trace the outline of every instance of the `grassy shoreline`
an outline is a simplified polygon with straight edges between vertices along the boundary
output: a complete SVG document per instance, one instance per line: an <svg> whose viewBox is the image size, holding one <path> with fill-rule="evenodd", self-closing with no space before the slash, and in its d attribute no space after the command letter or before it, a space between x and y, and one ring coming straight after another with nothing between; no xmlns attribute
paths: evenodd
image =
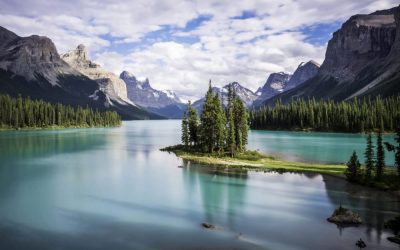
<svg viewBox="0 0 400 250"><path fill-rule="evenodd" d="M262 171L291 172L307 172L324 174L346 179L346 177L344 173L347 168L346 164L324 164L286 161L273 156L264 155L257 151L246 151L238 154L233 158L225 154L220 154L216 153L212 154L202 153L195 151L191 148L184 147L183 145L176 145L161 149L159 150L172 153L185 160L191 161L208 165L237 168L245 170ZM380 181L372 180L367 182L361 175L359 181L353 183L374 188L385 191L391 191L396 195L400 196L400 183L397 174L396 169L390 169L386 168L382 180ZM362 174L364 170L362 167Z"/></svg>
<svg viewBox="0 0 400 250"><path fill-rule="evenodd" d="M264 155L256 151L247 151L238 154L233 158L226 155L213 154L209 154L196 152L186 149L181 144L160 149L162 151L170 152L183 159L209 165L216 165L228 167L235 167L243 169L252 170L286 172L311 172L331 175L338 177L345 178L344 171L346 169L346 165L336 164L322 164L284 161L276 157Z"/></svg>

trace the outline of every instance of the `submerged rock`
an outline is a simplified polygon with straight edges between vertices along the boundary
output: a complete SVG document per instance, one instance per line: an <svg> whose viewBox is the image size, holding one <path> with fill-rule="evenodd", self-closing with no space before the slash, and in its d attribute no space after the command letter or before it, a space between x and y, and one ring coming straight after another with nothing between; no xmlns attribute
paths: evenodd
<svg viewBox="0 0 400 250"><path fill-rule="evenodd" d="M341 205L339 208L335 210L331 217L327 218L328 221L332 223L341 224L361 224L362 222L362 220L360 216L356 213L351 211L351 210L344 208Z"/></svg>
<svg viewBox="0 0 400 250"><path fill-rule="evenodd" d="M215 226L209 223L205 223L205 222L201 224L203 228L210 229L215 229Z"/></svg>

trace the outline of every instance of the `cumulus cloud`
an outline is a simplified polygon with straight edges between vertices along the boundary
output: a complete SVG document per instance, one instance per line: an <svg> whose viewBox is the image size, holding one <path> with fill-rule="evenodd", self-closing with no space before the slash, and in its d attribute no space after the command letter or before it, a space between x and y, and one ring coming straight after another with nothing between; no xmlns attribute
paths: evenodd
<svg viewBox="0 0 400 250"><path fill-rule="evenodd" d="M361 1L339 0L284 0L280 1L266 0L250 0L233 2L229 0L180 1L172 0L142 0L128 1L116 0L58 1L36 0L5 0L0 2L0 24L22 36L34 34L46 35L54 41L59 51L63 53L81 43L87 45L93 58L104 67L118 74L123 70L128 70L140 77L148 77L152 85L158 89L173 89L185 99L195 99L201 96L207 87L208 80L212 79L215 85L221 86L232 81L237 81L254 90L263 84L270 73L280 71L293 72L300 62L312 59L322 63L324 56L326 44L311 44L303 28L344 21L352 15L360 13L369 13L376 10L395 6L399 3L394 0L367 0ZM197 18L206 16L204 20L196 22ZM192 22L192 27L187 25Z"/></svg>

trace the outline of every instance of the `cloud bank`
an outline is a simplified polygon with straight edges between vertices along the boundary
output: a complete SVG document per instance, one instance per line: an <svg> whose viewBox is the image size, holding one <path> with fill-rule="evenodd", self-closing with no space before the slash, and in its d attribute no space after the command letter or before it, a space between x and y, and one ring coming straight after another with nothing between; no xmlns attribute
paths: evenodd
<svg viewBox="0 0 400 250"><path fill-rule="evenodd" d="M229 82L236 81L253 90L262 85L270 73L280 71L293 72L300 62L313 59L322 64L327 42L334 31L339 28L341 23L352 15L360 13L366 13L399 5L398 1L390 0L366 0L362 1L340 0L293 0L271 1L267 0L225 1L212 1L141 0L129 1L115 0L59 1L37 0L6 0L0 2L0 25L24 36L33 34L46 35L54 41L60 53L64 53L82 43L88 47L93 59L107 69L119 74L122 70L127 70L140 77L148 77L155 88L175 90L184 99L195 99L202 96L210 78L216 86L222 86Z"/></svg>

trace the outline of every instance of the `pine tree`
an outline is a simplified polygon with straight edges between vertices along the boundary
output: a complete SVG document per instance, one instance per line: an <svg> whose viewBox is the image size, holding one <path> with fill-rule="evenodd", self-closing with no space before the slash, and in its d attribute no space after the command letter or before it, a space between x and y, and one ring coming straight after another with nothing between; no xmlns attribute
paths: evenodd
<svg viewBox="0 0 400 250"><path fill-rule="evenodd" d="M234 96L233 95L232 87L230 84L228 87L228 101L227 112L226 117L227 115L227 140L226 144L232 158L234 156L236 149L235 134L235 130L234 113L233 115L234 109L233 100Z"/></svg>
<svg viewBox="0 0 400 250"><path fill-rule="evenodd" d="M181 127L182 125L181 132L182 130L181 140L183 144L183 145L188 146L189 144L189 131L187 115L187 111L186 111L183 116L182 123Z"/></svg>
<svg viewBox="0 0 400 250"><path fill-rule="evenodd" d="M218 93L214 96L213 104L214 108L214 114L213 112L215 124L215 141L216 145L215 145L219 153L223 151L225 144L226 136L226 132L225 128L226 124L226 119L220 99Z"/></svg>
<svg viewBox="0 0 400 250"><path fill-rule="evenodd" d="M201 117L200 137L202 146L206 152L212 153L214 149L215 141L215 131L214 108L214 103L211 84L211 79L209 83L209 88L206 94L202 112Z"/></svg>
<svg viewBox="0 0 400 250"><path fill-rule="evenodd" d="M374 147L372 143L372 138L371 133L369 133L367 139L367 144L365 152L365 176L366 180L370 180L374 166L374 151L373 149Z"/></svg>
<svg viewBox="0 0 400 250"><path fill-rule="evenodd" d="M379 180L382 178L385 166L385 162L384 157L385 157L383 144L382 141L382 130L379 130L377 138L377 145L376 164L376 179Z"/></svg>
<svg viewBox="0 0 400 250"><path fill-rule="evenodd" d="M239 152L240 151L244 150L247 143L248 131L249 128L248 123L248 114L247 109L239 97L236 96L235 92L233 92L233 110L234 118L235 138L236 148Z"/></svg>
<svg viewBox="0 0 400 250"><path fill-rule="evenodd" d="M189 143L192 145L196 146L198 143L198 123L199 123L198 119L198 115L196 109L192 106L190 100L188 103L187 115L188 123L189 139Z"/></svg>
<svg viewBox="0 0 400 250"><path fill-rule="evenodd" d="M358 157L355 151L353 151L353 153L350 159L347 163L347 168L345 172L346 177L349 182L357 182L358 180L361 165L358 159Z"/></svg>

